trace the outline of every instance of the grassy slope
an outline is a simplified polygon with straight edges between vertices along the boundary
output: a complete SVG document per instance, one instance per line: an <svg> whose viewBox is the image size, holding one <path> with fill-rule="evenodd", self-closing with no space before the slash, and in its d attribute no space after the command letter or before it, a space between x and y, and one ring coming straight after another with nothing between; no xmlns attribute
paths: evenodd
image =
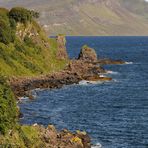
<svg viewBox="0 0 148 148"><path fill-rule="evenodd" d="M32 0L28 2L20 1L16 0L12 0L8 3L4 2L2 4L9 7L12 5L23 5L27 7L35 8L41 12L40 23L48 26L44 29L47 29L48 33L56 34L59 33L70 35L148 35L148 20L146 19L148 7L148 3L143 2L143 0L106 0L100 1L102 0L97 0L93 2L86 0L67 0L63 1L59 0L50 1L44 0L42 2L38 0Z"/></svg>
<svg viewBox="0 0 148 148"><path fill-rule="evenodd" d="M52 50L54 51L57 49L53 46L56 46L55 44L56 44L54 40L50 40L50 44L52 47L49 48L51 49L42 49L39 51L38 51L32 47L29 47L25 45L21 45L17 48L19 48L18 50L13 44L5 45L2 43L0 43L0 73L1 75L12 76L31 76L40 74L44 74L56 71L62 69L66 63L66 61L60 61L55 58L55 53L52 52ZM24 50L23 51L19 50L20 49Z"/></svg>
<svg viewBox="0 0 148 148"><path fill-rule="evenodd" d="M16 39L14 43L11 43L7 45L0 43L0 73L1 75L10 76L31 76L40 74L44 74L56 71L62 69L66 63L65 59L64 61L56 59L57 44L55 39L48 39L42 30L35 23L31 23L28 27L32 26L31 27L30 33L31 32L35 30L39 35L34 37L30 39L32 41L26 42L22 41L18 38ZM19 26L17 29L18 33L20 31L24 32L27 27L25 27L22 24L20 28Z"/></svg>
<svg viewBox="0 0 148 148"><path fill-rule="evenodd" d="M11 134L5 134L5 136L1 136L0 134L0 145L2 145L4 147L17 147L26 148L31 147L29 148L34 147L46 147L44 140L43 141L40 137L41 133L38 128L32 126L28 126L24 125L25 126L18 126L16 129L18 130L13 130Z"/></svg>

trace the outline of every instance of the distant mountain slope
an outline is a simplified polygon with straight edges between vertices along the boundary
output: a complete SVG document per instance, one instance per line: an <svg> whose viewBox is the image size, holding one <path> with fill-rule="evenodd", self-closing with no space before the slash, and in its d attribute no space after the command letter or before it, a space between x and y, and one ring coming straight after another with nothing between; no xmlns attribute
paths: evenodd
<svg viewBox="0 0 148 148"><path fill-rule="evenodd" d="M142 16L146 18L147 20L148 18L148 0L121 0L123 6L129 10L130 11L137 14Z"/></svg>
<svg viewBox="0 0 148 148"><path fill-rule="evenodd" d="M10 7L20 5L38 10L40 12L41 16L39 21L50 35L60 34L75 35L148 35L148 21L146 11L147 13L148 4L142 0L128 0L61 0L41 0L43 1L37 0L24 1L22 0L9 0L4 2L4 0L0 0L0 5L3 6Z"/></svg>

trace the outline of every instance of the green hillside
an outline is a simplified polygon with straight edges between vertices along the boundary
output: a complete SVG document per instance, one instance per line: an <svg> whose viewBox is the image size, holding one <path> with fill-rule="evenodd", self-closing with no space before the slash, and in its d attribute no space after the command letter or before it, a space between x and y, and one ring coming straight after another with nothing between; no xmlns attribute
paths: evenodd
<svg viewBox="0 0 148 148"><path fill-rule="evenodd" d="M58 48L57 45L56 39L48 39L48 38L44 32L36 22L34 21L35 17L30 12L30 11L23 8L14 8L9 11L9 10L1 8L0 11L0 74L3 75L10 76L14 75L25 76L49 73L50 72L58 70L64 67L66 61L57 59L56 54Z"/></svg>

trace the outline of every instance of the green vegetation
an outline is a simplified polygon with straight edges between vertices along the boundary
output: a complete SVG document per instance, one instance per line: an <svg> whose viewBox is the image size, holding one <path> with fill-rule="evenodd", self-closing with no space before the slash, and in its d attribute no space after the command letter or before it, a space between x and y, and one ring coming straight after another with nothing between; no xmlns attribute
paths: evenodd
<svg viewBox="0 0 148 148"><path fill-rule="evenodd" d="M16 7L17 8L12 8L9 12L7 9L1 8L0 11L0 66L0 74L2 74L8 76L13 76L11 75L20 76L31 76L40 74L44 74L62 69L65 65L67 61L63 60L59 61L56 57L57 48L57 44L56 39L48 39L48 38L44 32L40 27L32 18L36 18L40 15L37 12L28 10L24 8Z"/></svg>
<svg viewBox="0 0 148 148"><path fill-rule="evenodd" d="M13 19L17 22L26 23L31 22L33 18L38 18L39 17L39 13L32 10L31 11L21 7L14 7L16 8L12 8L9 13L9 17Z"/></svg>
<svg viewBox="0 0 148 148"><path fill-rule="evenodd" d="M0 77L0 134L5 134L9 129L13 129L16 125L17 118L18 114L18 110L16 106L16 102L13 94L10 88L7 84L5 79L2 77Z"/></svg>
<svg viewBox="0 0 148 148"><path fill-rule="evenodd" d="M15 37L15 32L14 28L12 31L11 26L11 22L13 26L14 24L14 23L11 18L11 21L8 16L9 15L9 11L7 9L1 8L0 9L0 42L2 42L6 44L7 44L14 41Z"/></svg>
<svg viewBox="0 0 148 148"><path fill-rule="evenodd" d="M7 147L13 148L14 147L26 148L39 147L46 147L45 144L44 140L42 140L40 136L42 131L37 127L29 126L23 125L25 126L19 126L18 125L17 130L12 130L10 135L9 133L5 134L5 136L1 135L0 136L0 145L4 147L4 148Z"/></svg>
<svg viewBox="0 0 148 148"><path fill-rule="evenodd" d="M16 101L14 96L8 84L7 85L6 80L5 78L1 76L0 79L0 147L19 147L23 148L34 147L45 147L44 142L40 137L41 134L38 128L31 126L21 126L17 123L18 117L18 109L16 105Z"/></svg>
<svg viewBox="0 0 148 148"><path fill-rule="evenodd" d="M38 12L28 10L24 8L17 7L10 10L10 11L4 8L0 8L0 145L4 143L4 147L11 147L15 146L22 147L44 147L42 142L38 134L38 130L34 127L28 126L21 126L17 123L18 117L19 112L16 103L15 98L11 89L7 83L7 80L13 76L34 76L42 74L45 74L63 69L68 61L66 60L59 60L57 57L57 53L58 49L57 40L54 38L49 39L44 32L36 22L34 19L40 17Z"/></svg>
<svg viewBox="0 0 148 148"><path fill-rule="evenodd" d="M85 44L85 45L82 46L82 49L89 48L89 46Z"/></svg>

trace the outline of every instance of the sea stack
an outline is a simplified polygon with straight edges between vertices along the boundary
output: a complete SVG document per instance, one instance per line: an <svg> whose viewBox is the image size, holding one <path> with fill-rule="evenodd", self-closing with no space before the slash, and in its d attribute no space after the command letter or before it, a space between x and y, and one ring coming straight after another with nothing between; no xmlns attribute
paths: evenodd
<svg viewBox="0 0 148 148"><path fill-rule="evenodd" d="M97 60L97 55L94 49L89 47L86 45L85 44L82 48L78 57L78 60L81 60L89 62L96 62Z"/></svg>

